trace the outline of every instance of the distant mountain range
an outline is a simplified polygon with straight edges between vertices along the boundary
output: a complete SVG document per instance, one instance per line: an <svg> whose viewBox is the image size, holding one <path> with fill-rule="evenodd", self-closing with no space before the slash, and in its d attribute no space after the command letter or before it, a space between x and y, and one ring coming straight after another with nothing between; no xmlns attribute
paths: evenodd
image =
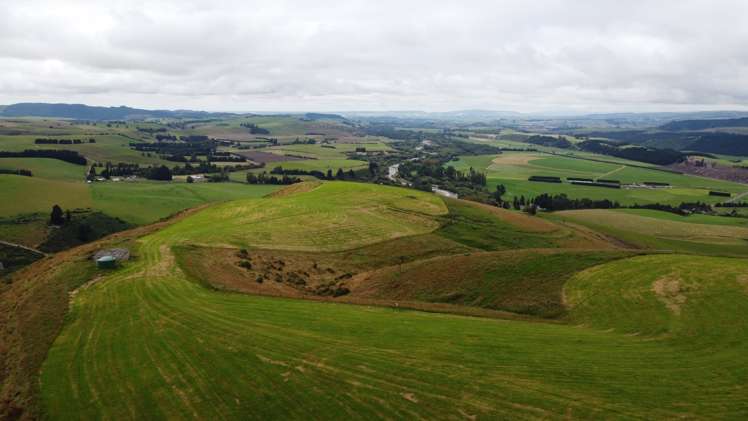
<svg viewBox="0 0 748 421"><path fill-rule="evenodd" d="M414 110L405 110L401 111L366 111L340 112L338 113L348 118L369 120L370 119L378 120L395 119L422 120L449 121L473 122L482 121L488 121L506 119L517 119L528 118L529 115L511 111L473 110L464 110L440 112L430 112Z"/></svg>
<svg viewBox="0 0 748 421"><path fill-rule="evenodd" d="M720 128L729 128L748 127L748 117L741 118L732 118L710 119L688 120L681 120L668 123L660 127L660 129L665 130L679 131L686 130L702 130Z"/></svg>
<svg viewBox="0 0 748 421"><path fill-rule="evenodd" d="M726 127L733 123L735 127L745 127L748 116L748 112L740 111L670 112L642 113L617 113L574 115L530 113L473 109L441 112L430 112L414 110L392 111L364 111L329 113L262 113L266 115L298 115L311 120L329 119L336 120L347 118L382 122L402 120L423 120L464 123L505 121L547 123L556 124L561 123L583 126L590 125L594 126L599 122L632 126L645 126L654 127L674 122L671 127L665 125L664 130L699 130L696 128ZM247 113L210 112L187 110L152 110L133 108L125 106L113 107L92 106L80 104L18 103L10 105L0 105L0 117L35 117L64 118L82 120L129 120L153 118L185 118L192 119L215 118L256 114Z"/></svg>
<svg viewBox="0 0 748 421"><path fill-rule="evenodd" d="M0 117L36 117L65 118L81 120L126 120L152 118L208 118L235 115L231 113L214 113L201 111L179 110L150 110L133 108L124 106L116 107L110 107L90 106L82 104L60 104L38 103L19 103L0 107Z"/></svg>

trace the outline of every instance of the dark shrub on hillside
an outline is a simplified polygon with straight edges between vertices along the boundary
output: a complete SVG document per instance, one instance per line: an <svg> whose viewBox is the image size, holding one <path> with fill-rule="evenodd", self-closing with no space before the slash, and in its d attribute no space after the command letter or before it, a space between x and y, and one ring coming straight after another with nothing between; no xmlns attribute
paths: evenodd
<svg viewBox="0 0 748 421"><path fill-rule="evenodd" d="M714 191L709 191L709 195L712 196L730 197L731 195L732 194L728 192Z"/></svg>
<svg viewBox="0 0 748 421"><path fill-rule="evenodd" d="M545 176L537 176L533 175L528 178L529 181L540 182L561 183L562 183L562 181L559 177Z"/></svg>
<svg viewBox="0 0 748 421"><path fill-rule="evenodd" d="M590 152L601 154L643 162L659 165L668 165L682 161L686 158L683 153L670 149L655 149L638 146L621 147L611 144L596 140L589 140L577 144L581 149Z"/></svg>
<svg viewBox="0 0 748 421"><path fill-rule="evenodd" d="M574 145L571 142L564 138L559 136L559 137L544 136L534 135L536 136L531 136L524 141L528 143L544 146L566 149L570 148Z"/></svg>

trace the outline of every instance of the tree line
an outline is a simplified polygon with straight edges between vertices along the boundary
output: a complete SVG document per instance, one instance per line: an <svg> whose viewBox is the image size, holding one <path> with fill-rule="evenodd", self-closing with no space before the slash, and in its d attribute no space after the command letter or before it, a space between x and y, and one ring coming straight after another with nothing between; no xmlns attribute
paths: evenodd
<svg viewBox="0 0 748 421"><path fill-rule="evenodd" d="M249 129L251 135L252 134L257 134L266 135L271 133L268 129L262 128L253 123L241 123L240 126Z"/></svg>
<svg viewBox="0 0 748 421"><path fill-rule="evenodd" d="M595 140L589 140L577 144L582 150L595 153L617 157L631 160L659 165L668 165L681 162L685 159L685 154L671 149L655 149L638 146L630 146L622 147L601 141Z"/></svg>
<svg viewBox="0 0 748 421"><path fill-rule="evenodd" d="M90 138L85 141L81 139L67 139L45 138L38 138L33 142L36 144L75 144L92 143L96 143L96 140L94 138Z"/></svg>
<svg viewBox="0 0 748 421"><path fill-rule="evenodd" d="M287 169L285 169L281 166L277 166L270 171L270 174L281 175L302 175L313 176L319 179L326 180L355 180L360 179L352 169L349 169L346 173L342 168L338 168L337 172L333 173L333 169L329 169L325 172L318 170Z"/></svg>
<svg viewBox="0 0 748 421"><path fill-rule="evenodd" d="M246 178L247 183L252 184L286 185L297 183L302 181L299 177L290 177L287 175L283 175L280 177L274 175L270 175L264 171L258 174L255 174L251 172L248 172Z"/></svg>
<svg viewBox="0 0 748 421"><path fill-rule="evenodd" d="M27 169L0 169L0 174L4 174L17 175L23 176L32 177L33 175L32 171Z"/></svg>

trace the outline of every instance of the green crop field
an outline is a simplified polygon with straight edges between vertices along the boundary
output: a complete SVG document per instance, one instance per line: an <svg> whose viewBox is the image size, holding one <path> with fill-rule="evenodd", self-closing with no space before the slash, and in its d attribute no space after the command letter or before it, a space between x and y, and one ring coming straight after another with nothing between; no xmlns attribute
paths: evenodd
<svg viewBox="0 0 748 421"><path fill-rule="evenodd" d="M543 193L557 194L564 193L573 198L608 199L619 202L624 205L654 203L676 204L698 201L713 203L721 202L723 198L709 196L709 190L718 190L736 194L748 191L748 187L742 184L688 175L683 175L630 166L625 163L609 163L529 152L507 152L501 155L463 156L450 164L463 171L471 167L477 170L486 172L490 190L497 184L505 184L508 197L518 196L533 197ZM671 188L644 188L638 187L615 189L576 185L566 182L567 177L616 179L625 184L648 182L669 183ZM531 182L527 179L533 175L561 177L564 183L555 183Z"/></svg>
<svg viewBox="0 0 748 421"><path fill-rule="evenodd" d="M486 319L392 309L253 296L216 291L185 275L174 262L171 247L186 242L226 243L232 234L246 243L297 247L301 243L289 233L318 236L318 226L301 226L312 214L326 223L352 221L380 239L434 228L422 222L446 211L435 196L399 189L345 183L326 183L315 189L273 198L245 200L214 206L138 240L135 260L75 293L64 327L45 360L41 374L41 402L44 414L59 419L285 418L491 418L741 418L748 410L744 386L748 365L742 357L748 349L748 333L742 320L748 311L747 262L738 259L671 255L638 256L611 261L602 255L564 259L564 266L574 273L565 282L529 260L490 263L497 274L514 263L536 272L547 285L533 290L532 276L493 286L485 279L473 280L499 295L528 289L566 306L555 323ZM286 233L271 244L247 220L248 210L265 224L274 224ZM324 237L332 249L351 248L361 243L344 237ZM419 217L381 225L395 211ZM231 221L214 234L204 224L210 220ZM554 262L558 253L535 261ZM379 196L374 203L365 198Z"/></svg>

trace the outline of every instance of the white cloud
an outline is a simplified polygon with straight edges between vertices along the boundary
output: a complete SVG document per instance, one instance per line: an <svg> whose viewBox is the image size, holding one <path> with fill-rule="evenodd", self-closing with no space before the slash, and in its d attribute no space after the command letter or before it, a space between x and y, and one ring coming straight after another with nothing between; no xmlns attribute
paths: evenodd
<svg viewBox="0 0 748 421"><path fill-rule="evenodd" d="M741 1L583 1L561 0L429 1L425 0L277 1L24 1L0 0L0 103L27 101L51 101L166 108L193 108L217 110L329 110L404 109L444 110L466 108L510 109L525 111L577 110L597 111L744 108L748 97L748 27L742 22L748 14L748 3Z"/></svg>

